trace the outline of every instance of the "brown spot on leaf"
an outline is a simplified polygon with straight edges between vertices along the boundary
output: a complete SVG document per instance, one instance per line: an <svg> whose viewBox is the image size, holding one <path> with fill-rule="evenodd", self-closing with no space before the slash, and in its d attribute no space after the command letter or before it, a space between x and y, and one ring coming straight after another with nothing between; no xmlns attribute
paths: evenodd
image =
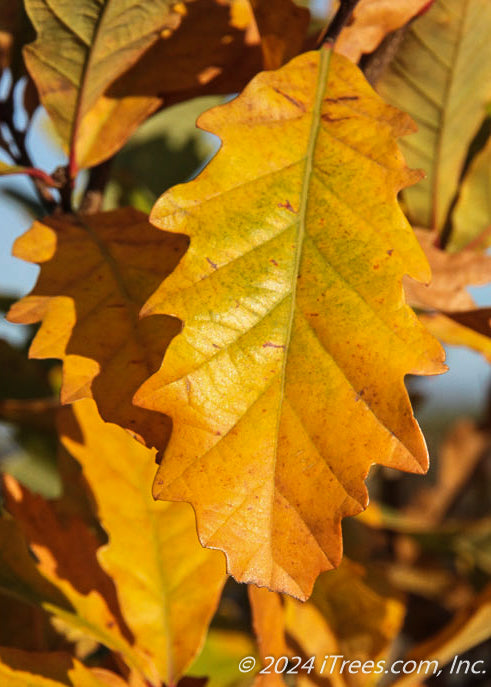
<svg viewBox="0 0 491 687"><path fill-rule="evenodd" d="M284 345L272 343L274 342L267 342L263 343L262 347L265 348L269 347L274 348L279 348L284 349L285 347Z"/></svg>
<svg viewBox="0 0 491 687"><path fill-rule="evenodd" d="M287 199L285 203L278 203L278 207L287 209L289 211L295 214L297 214L297 212L292 206L289 201Z"/></svg>
<svg viewBox="0 0 491 687"><path fill-rule="evenodd" d="M276 87L272 87L274 91L282 96L298 108L304 112L306 111L306 108L304 103L299 101L291 96L280 89Z"/></svg>
<svg viewBox="0 0 491 687"><path fill-rule="evenodd" d="M208 257L206 257L207 262L209 263L212 268L216 270L217 268L217 264L216 264Z"/></svg>

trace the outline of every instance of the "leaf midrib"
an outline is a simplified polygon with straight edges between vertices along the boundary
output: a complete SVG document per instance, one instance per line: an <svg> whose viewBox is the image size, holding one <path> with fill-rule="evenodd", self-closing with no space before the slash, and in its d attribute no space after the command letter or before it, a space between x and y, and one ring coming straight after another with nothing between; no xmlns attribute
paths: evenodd
<svg viewBox="0 0 491 687"><path fill-rule="evenodd" d="M317 80L314 103L312 111L312 121L305 159L305 167L300 198L299 217L294 265L292 272L291 291L291 305L280 379L280 400L278 405L277 420L274 439L274 459L273 463L274 485L271 493L270 514L271 522L273 519L274 505L276 486L276 468L278 453L278 442L283 404L283 399L285 395L286 371L296 307L296 298L297 282L303 251L303 246L306 229L306 223L310 184L314 169L314 159L317 141L321 125L321 114L332 50L322 47L320 51Z"/></svg>
<svg viewBox="0 0 491 687"><path fill-rule="evenodd" d="M77 172L76 151L75 153L77 132L81 121L81 108L88 80L88 75L90 71L94 54L96 50L101 28L104 18L106 12L111 0L106 0L94 25L91 44L87 48L87 53L83 64L80 82L80 88L78 89L75 107L75 113L70 137L69 150L69 165L70 177L73 178Z"/></svg>

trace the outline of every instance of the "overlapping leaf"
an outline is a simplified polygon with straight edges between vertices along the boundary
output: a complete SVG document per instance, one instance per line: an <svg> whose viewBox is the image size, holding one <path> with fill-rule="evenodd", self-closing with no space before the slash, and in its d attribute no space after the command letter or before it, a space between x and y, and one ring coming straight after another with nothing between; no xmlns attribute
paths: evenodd
<svg viewBox="0 0 491 687"><path fill-rule="evenodd" d="M26 64L39 90L41 101L48 111L63 142L70 149L72 172L80 165L94 164L101 159L101 150L109 144L102 139L96 145L85 136L79 142L79 130L84 118L112 82L134 63L152 44L163 30L172 30L179 24L179 16L172 8L172 0L159 0L143 5L132 0L100 2L100 0L85 0L77 5L77 12L73 12L73 7L62 0L51 2L44 0L27 0L26 7L38 35L36 42L28 46L24 52ZM124 122L128 127L136 125L155 108L157 103L136 102L140 110L137 116L133 113L134 122ZM126 135L124 129L116 133L122 119L120 111L112 124L111 137Z"/></svg>
<svg viewBox="0 0 491 687"><path fill-rule="evenodd" d="M26 600L39 603L62 622L70 637L89 637L119 653L128 666L153 685L175 684L198 652L217 604L225 578L223 554L201 548L196 533L195 518L190 505L154 503L150 490L154 467L154 453L134 440L122 428L102 422L92 400L74 403L74 417L66 410L60 428L63 443L80 463L93 495L99 516L110 541L104 548L79 515L68 515L57 502L48 502L22 488L10 477L5 478L5 496L8 509L14 515L38 561L37 570L11 520L0 520L6 535L13 532L17 539L9 538L0 558L0 584L4 590ZM128 565L128 551L134 556L135 566Z"/></svg>
<svg viewBox="0 0 491 687"><path fill-rule="evenodd" d="M9 512L13 514L26 539L22 539L19 531L14 531L15 540L9 543L5 559L2 563L4 577L6 569L20 570L21 592L10 584L2 584L3 588L30 602L41 603L44 609L61 619L68 628L85 635L121 654L128 665L155 679L155 673L146 656L131 646L131 634L120 614L113 583L100 567L96 557L98 543L94 535L80 518L63 519L58 516L55 505L21 487L10 477L5 477L4 494ZM37 574L34 570L34 563L25 565L29 559L26 542L37 557ZM14 556L21 554L21 558L17 560ZM73 542L77 542L77 548L73 548Z"/></svg>
<svg viewBox="0 0 491 687"><path fill-rule="evenodd" d="M357 63L363 53L369 53L375 50L386 35L402 27L429 4L428 0L399 0L395 2L391 0L361 0L354 9L352 18L348 26L344 27L340 34L335 46L336 51Z"/></svg>
<svg viewBox="0 0 491 687"><path fill-rule="evenodd" d="M301 51L305 40L310 17L310 13L307 9L299 7L291 0L250 0L253 9L261 39L261 45L263 56L264 69L274 69L278 68Z"/></svg>
<svg viewBox="0 0 491 687"><path fill-rule="evenodd" d="M203 93L227 93L237 91L261 68L261 51L250 8L245 0L195 0L182 3L166 0L142 4L133 0L113 0L103 3L98 0L83 0L76 13L64 1L27 0L27 8L38 34L37 41L25 49L26 64L38 87L41 99L70 155L72 176L81 167L95 165L117 152L139 124L164 103L174 102Z"/></svg>
<svg viewBox="0 0 491 687"><path fill-rule="evenodd" d="M451 315L438 313L422 313L419 318L431 333L445 344L468 347L484 355L489 362L491 362L491 309L486 308L475 311L451 313ZM483 333L475 326L471 326L472 321L477 321L482 327ZM468 321L465 315L469 316Z"/></svg>
<svg viewBox="0 0 491 687"><path fill-rule="evenodd" d="M194 513L188 504L154 503L150 489L154 468L153 453L134 440L122 429L102 422L92 401L86 400L74 404L74 410L83 436L82 440L62 431L63 443L80 463L96 500L100 520L109 537L109 543L98 554L101 565L114 581L123 614L134 635L136 645L151 658L163 682L168 685L175 685L200 648L212 616L216 608L225 579L225 566L222 553L201 548L197 538ZM134 565L127 559L130 551Z"/></svg>
<svg viewBox="0 0 491 687"><path fill-rule="evenodd" d="M117 423L142 437L150 445L161 445L171 428L166 418L134 407L131 402L132 395L143 381L158 368L165 345L178 330L176 324L168 318L154 318L141 322L137 315L143 303L175 265L185 249L186 238L159 232L149 224L144 214L128 208L89 216L72 216L52 217L34 224L30 230L15 243L14 254L18 257L41 264L41 275L32 293L13 306L8 316L11 321L25 323L44 321L31 346L30 356L36 358L61 358L64 362L62 402L69 402L89 396L94 398L104 419Z"/></svg>
<svg viewBox="0 0 491 687"><path fill-rule="evenodd" d="M105 98L100 101L100 111L110 110L113 102L129 95L147 98L159 98L161 103L172 104L201 95L238 93L262 66L262 59L260 39L249 0L194 0L185 4L185 10L179 29L169 35L163 35L130 70L120 77L109 89Z"/></svg>
<svg viewBox="0 0 491 687"><path fill-rule="evenodd" d="M440 666L450 663L455 657L465 653L468 649L485 641L491 636L491 585L489 585L467 605L440 633L415 648L407 658L417 661L421 660L438 661ZM416 671L408 675L402 677L393 684L398 687L406 687L419 684L420 678ZM476 665L476 669L482 671L486 669L483 663Z"/></svg>
<svg viewBox="0 0 491 687"><path fill-rule="evenodd" d="M168 313L185 321L183 331L170 343L162 368L139 390L135 402L173 417L173 433L153 490L158 498L189 501L196 508L201 543L226 551L230 571L238 580L251 581L306 598L318 573L337 565L341 556L340 519L365 508L367 496L363 481L373 461L418 472L426 469L428 454L412 413L402 378L408 373L440 373L442 350L404 303L401 281L404 272L428 281L428 265L396 201L397 191L420 177L406 168L394 138L413 130L409 117L381 102L356 67L343 58L325 51L301 55L279 71L258 75L239 98L202 116L200 126L220 136L224 147L197 180L169 191L158 201L151 219L163 229L190 234L191 244L183 260L147 303L145 313Z"/></svg>
<svg viewBox="0 0 491 687"><path fill-rule="evenodd" d="M486 0L436 0L429 11L411 25L401 47L378 88L385 99L408 112L418 124L418 133L410 140L402 142L401 146L409 165L425 169L427 179L403 193L412 223L441 230L456 191L468 148L485 115L485 107L491 98L491 4Z"/></svg>
<svg viewBox="0 0 491 687"><path fill-rule="evenodd" d="M480 153L476 156L463 180L460 191L459 199L452 217L452 231L448 246L448 250L459 250L471 243L477 248L484 249L490 245L491 239L491 137L487 144Z"/></svg>

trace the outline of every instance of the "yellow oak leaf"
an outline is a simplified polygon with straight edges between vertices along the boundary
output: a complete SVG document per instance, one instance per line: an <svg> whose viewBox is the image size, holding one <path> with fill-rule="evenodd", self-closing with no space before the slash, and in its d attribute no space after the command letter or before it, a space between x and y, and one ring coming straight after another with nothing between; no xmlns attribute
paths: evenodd
<svg viewBox="0 0 491 687"><path fill-rule="evenodd" d="M412 224L441 231L454 197L470 143L477 132L485 115L485 107L491 98L491 4L486 0L435 0L429 11L410 25L401 47L376 89L387 101L409 113L418 125L418 133L409 140L400 143L409 165L424 168L427 178L415 187L404 191L403 196Z"/></svg>
<svg viewBox="0 0 491 687"><path fill-rule="evenodd" d="M428 0L399 0L395 2L391 0L361 0L356 6L349 24L343 28L335 44L335 50L357 63L362 54L373 52L387 35L403 26L428 5Z"/></svg>
<svg viewBox="0 0 491 687"><path fill-rule="evenodd" d="M68 655L60 652L29 652L13 649L0 647L0 675L2 687L128 687L127 682L113 672L102 669L92 669L85 667L82 663Z"/></svg>
<svg viewBox="0 0 491 687"><path fill-rule="evenodd" d="M337 566L341 557L340 519L365 509L368 496L363 482L373 462L421 473L427 469L427 448L412 414L403 375L441 373L443 352L403 300L402 277L405 272L426 282L430 276L427 262L395 199L399 190L420 177L406 167L395 138L414 130L409 117L382 102L352 62L325 50L303 54L278 71L259 74L236 100L203 114L198 125L222 138L222 149L196 180L170 190L157 201L151 220L162 229L190 235L190 248L172 274L165 280L143 309L146 314L166 313L184 321L183 331L169 345L161 369L136 392L135 403L172 416L173 433L154 485L155 497L193 503L202 544L225 551L230 572L240 581L253 582L306 599L319 572Z"/></svg>
<svg viewBox="0 0 491 687"><path fill-rule="evenodd" d="M79 462L95 499L100 520L109 537L109 543L98 551L98 558L102 567L114 582L123 615L134 637L134 644L152 660L162 681L167 685L175 685L200 649L226 579L224 559L222 553L205 549L198 542L194 513L188 504L160 503L151 498L151 484L154 471L154 453L134 440L121 428L102 421L92 400L84 400L74 404L73 409L83 437L74 437L70 428L66 435L61 427L63 444Z"/></svg>
<svg viewBox="0 0 491 687"><path fill-rule="evenodd" d="M61 358L64 362L61 399L64 404L86 397L94 397L103 419L119 424L140 437L150 445L161 445L171 428L167 418L135 407L131 402L132 396L141 383L158 368L166 345L178 330L176 323L169 318L152 318L145 321L139 320L138 313L144 302L176 264L187 246L187 238L161 233L149 224L144 214L130 208L90 215L51 217L35 223L14 245L14 256L41 264L41 274L33 291L10 309L9 321L24 323L44 322L31 345L30 358Z"/></svg>

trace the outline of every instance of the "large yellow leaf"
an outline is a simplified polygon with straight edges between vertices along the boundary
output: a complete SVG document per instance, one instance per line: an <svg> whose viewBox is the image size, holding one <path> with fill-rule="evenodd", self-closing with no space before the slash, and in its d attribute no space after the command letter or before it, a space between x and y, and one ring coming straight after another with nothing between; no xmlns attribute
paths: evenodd
<svg viewBox="0 0 491 687"><path fill-rule="evenodd" d="M101 420L92 400L76 402L73 407L83 438L62 434L64 444L79 462L95 498L101 523L109 537L109 542L98 554L101 565L114 581L123 614L133 634L136 645L152 659L163 682L168 685L175 685L202 645L212 616L216 608L225 579L225 566L222 553L201 548L196 533L195 516L189 504L156 503L151 496L151 483L154 472L154 453L132 439L124 430Z"/></svg>
<svg viewBox="0 0 491 687"><path fill-rule="evenodd" d="M88 668L78 661L67 654L59 653L34 653L0 647L0 675L2 687L124 687L128 684L114 673L106 670Z"/></svg>
<svg viewBox="0 0 491 687"><path fill-rule="evenodd" d="M83 0L77 3L76 11L71 3L61 0L26 0L26 8L37 33L37 40L25 48L24 53L26 64L39 90L41 101L48 111L63 142L70 150L72 172L76 173L77 166L93 164L105 156L101 150L108 144L103 140L99 140L99 150L87 146L83 139L79 145L78 131L86 115L111 83L132 65L158 38L161 31L175 29L180 17L172 8L172 0L154 0L148 4L133 0ZM153 110L158 103L150 103L145 99L139 99L140 111L136 124ZM118 128L120 123L117 119L113 121L113 128ZM123 127L120 136L127 134Z"/></svg>
<svg viewBox="0 0 491 687"><path fill-rule="evenodd" d="M408 112L418 124L418 133L410 140L402 142L401 146L409 165L424 168L427 179L403 194L412 223L441 230L456 190L469 145L485 115L485 106L491 97L491 3L487 0L436 0L430 10L411 25L402 45L378 88L379 92L390 102Z"/></svg>
<svg viewBox="0 0 491 687"><path fill-rule="evenodd" d="M338 564L341 556L340 518L363 510L368 499L363 481L373 461L421 473L427 466L426 446L412 414L403 379L406 373L428 374L442 371L442 351L404 302L401 281L404 272L428 281L428 264L395 199L399 189L420 177L406 168L394 138L413 130L408 117L379 100L358 69L346 59L325 50L303 54L278 71L259 74L235 101L204 114L199 125L221 137L223 148L196 181L172 189L157 202L151 219L162 229L190 234L190 247L180 264L146 304L145 314L168 313L185 321L183 331L169 345L162 368L137 392L136 403L172 416L174 430L153 490L157 498L190 501L196 509L201 543L226 552L230 571L240 581L251 581L306 598L318 573Z"/></svg>
<svg viewBox="0 0 491 687"><path fill-rule="evenodd" d="M487 144L479 154L474 159L462 183L458 202L452 217L452 230L448 246L448 250L459 250L472 242L476 247L484 249L491 244L491 206L490 202L491 190L491 137Z"/></svg>
<svg viewBox="0 0 491 687"><path fill-rule="evenodd" d="M41 275L32 293L13 306L8 316L11 321L25 323L44 321L31 346L30 356L34 358L60 358L65 362L61 398L65 404L88 396L94 398L104 419L118 424L139 435L150 445L160 445L170 428L167 418L134 407L131 402L132 396L140 384L158 368L164 348L179 327L169 318L154 318L144 321L138 319L139 308L177 263L187 244L185 237L166 234L153 229L143 213L128 208L89 216L72 216L52 217L36 223L14 245L14 256L41 264Z"/></svg>

